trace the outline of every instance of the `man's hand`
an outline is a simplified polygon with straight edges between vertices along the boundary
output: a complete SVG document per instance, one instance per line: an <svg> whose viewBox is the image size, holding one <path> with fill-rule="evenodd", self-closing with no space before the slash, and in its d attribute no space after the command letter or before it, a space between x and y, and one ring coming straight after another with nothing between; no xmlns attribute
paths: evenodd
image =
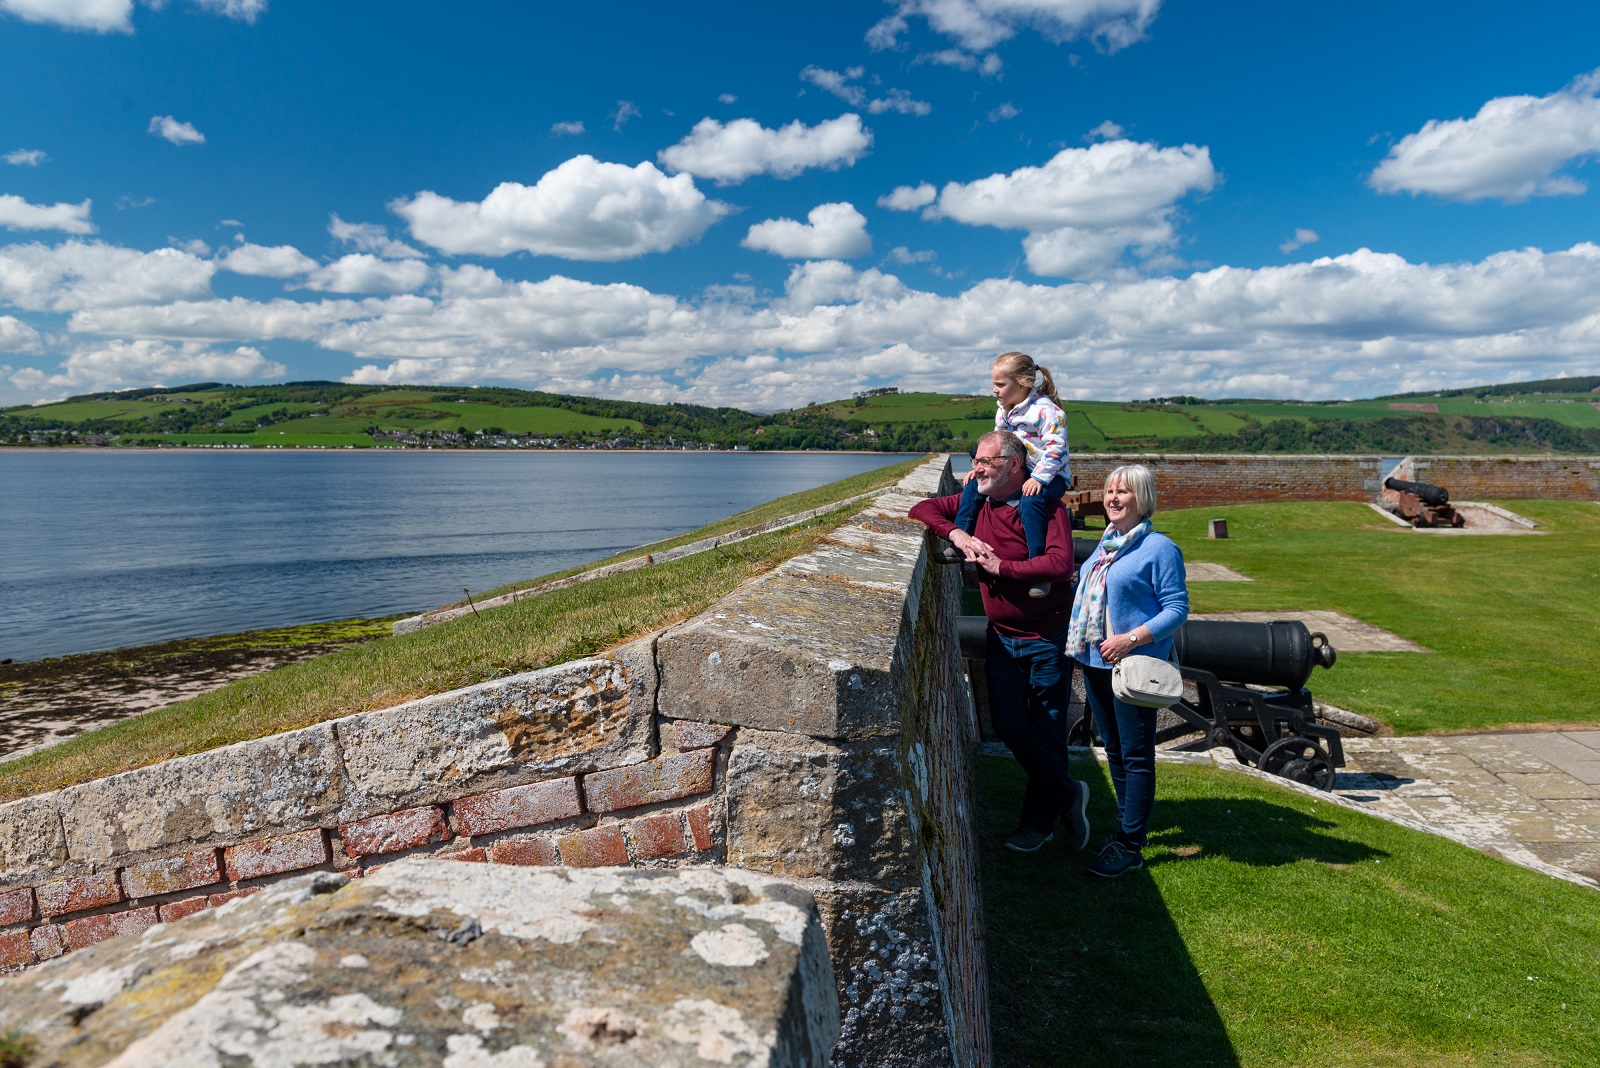
<svg viewBox="0 0 1600 1068"><path fill-rule="evenodd" d="M1031 477L1023 483L1022 490L1023 495L1028 496L1032 496L1037 495L1043 491L1043 484Z"/></svg>
<svg viewBox="0 0 1600 1068"><path fill-rule="evenodd" d="M995 576L999 575L1001 559L995 555L992 548L979 542L980 548L976 553L969 555L968 559L984 571Z"/></svg>
<svg viewBox="0 0 1600 1068"><path fill-rule="evenodd" d="M952 545L962 552L967 562L978 562L980 552L993 552L992 547L985 542L959 529L953 529L948 537Z"/></svg>

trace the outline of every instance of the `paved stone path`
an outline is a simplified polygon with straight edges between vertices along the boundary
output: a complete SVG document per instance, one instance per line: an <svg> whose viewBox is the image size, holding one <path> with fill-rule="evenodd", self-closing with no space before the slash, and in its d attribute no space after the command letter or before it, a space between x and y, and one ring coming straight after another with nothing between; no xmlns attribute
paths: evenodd
<svg viewBox="0 0 1600 1068"><path fill-rule="evenodd" d="M1600 731L1477 734L1397 738L1344 738L1347 766L1337 776L1334 793L1366 809L1422 825L1454 840L1530 868L1600 888Z"/></svg>

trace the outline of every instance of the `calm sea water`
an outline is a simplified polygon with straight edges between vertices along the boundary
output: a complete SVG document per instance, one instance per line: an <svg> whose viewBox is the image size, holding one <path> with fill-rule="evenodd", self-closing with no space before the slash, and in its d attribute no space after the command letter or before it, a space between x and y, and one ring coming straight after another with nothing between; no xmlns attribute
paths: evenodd
<svg viewBox="0 0 1600 1068"><path fill-rule="evenodd" d="M630 547L681 533L781 496L895 462L904 457L878 453L731 453L157 452L0 450L0 656L23 660L259 628L424 610L459 599L464 587L479 591L584 563Z"/></svg>

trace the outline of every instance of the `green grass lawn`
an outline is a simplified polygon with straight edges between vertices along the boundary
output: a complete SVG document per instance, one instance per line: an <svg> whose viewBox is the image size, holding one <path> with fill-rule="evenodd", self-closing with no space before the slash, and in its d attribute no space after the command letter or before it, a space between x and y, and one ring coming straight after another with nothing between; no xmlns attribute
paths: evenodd
<svg viewBox="0 0 1600 1068"><path fill-rule="evenodd" d="M1415 1068L1600 1065L1600 894L1286 788L1207 767L1161 765L1145 869L1111 881L1082 874L1094 857L1054 842L1028 856L1001 847L1020 809L1024 776L1014 760L985 756L979 766L979 828L996 1066L1036 1068L1151 1065ZM1114 821L1114 803L1103 767L1084 762L1077 773L1091 783L1090 821L1096 840Z"/></svg>
<svg viewBox="0 0 1600 1068"><path fill-rule="evenodd" d="M553 434L576 432L601 433L605 432L624 433L642 430L642 424L633 419L600 417L558 408L544 407L511 408L478 403L439 403L414 404L416 409L441 413L436 421L415 423L415 430L454 431L462 425L473 431L495 427L512 433Z"/></svg>
<svg viewBox="0 0 1600 1068"><path fill-rule="evenodd" d="M1219 562L1255 580L1249 583L1200 582L1190 585L1193 611L1333 609L1383 628L1432 650L1427 653L1341 653L1333 670L1316 670L1307 686L1327 701L1380 719L1402 734L1533 724L1588 724L1600 720L1600 676L1594 671L1600 624L1600 504L1569 501L1506 501L1501 505L1537 521L1543 535L1459 536L1411 533L1356 503L1261 504L1158 513L1156 526L1176 538L1189 560ZM1203 537L1207 519L1227 518L1231 538L1213 541Z"/></svg>
<svg viewBox="0 0 1600 1068"><path fill-rule="evenodd" d="M1086 414L1093 425L1108 439L1143 438L1177 438L1199 436L1201 428L1182 411L1101 409Z"/></svg>

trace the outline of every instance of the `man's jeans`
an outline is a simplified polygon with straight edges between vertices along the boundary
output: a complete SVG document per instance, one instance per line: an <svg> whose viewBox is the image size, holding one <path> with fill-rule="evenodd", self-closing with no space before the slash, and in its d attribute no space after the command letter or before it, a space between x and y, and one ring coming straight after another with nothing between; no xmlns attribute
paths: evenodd
<svg viewBox="0 0 1600 1068"><path fill-rule="evenodd" d="M1057 816L1065 811L1072 794L1067 741L1067 718L1074 661L1064 655L1065 633L1036 639L1021 639L1000 635L991 625L988 629L986 670L991 721L997 734L1022 764L1028 780L1019 827L1050 834Z"/></svg>

